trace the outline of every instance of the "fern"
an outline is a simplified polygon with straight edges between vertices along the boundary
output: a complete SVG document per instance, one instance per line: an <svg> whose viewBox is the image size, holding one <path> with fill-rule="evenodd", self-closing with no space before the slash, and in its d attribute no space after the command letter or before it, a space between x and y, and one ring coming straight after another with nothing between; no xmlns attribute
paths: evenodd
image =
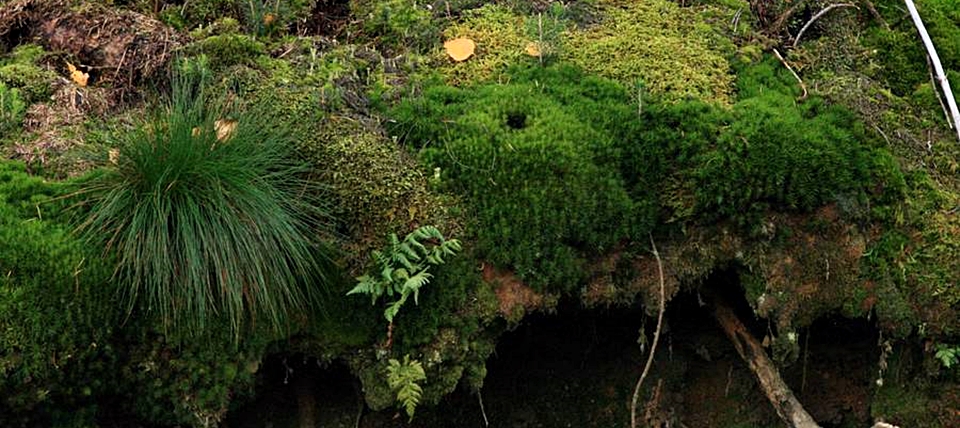
<svg viewBox="0 0 960 428"><path fill-rule="evenodd" d="M411 359L409 355L405 355L402 363L395 359L390 359L388 363L387 372L387 379L389 386L396 394L396 401L405 411L412 422L415 410L420 401L423 392L422 388L418 383L426 380L426 376L421 363L415 359Z"/></svg>
<svg viewBox="0 0 960 428"><path fill-rule="evenodd" d="M445 239L440 231L435 226L423 226L410 233L401 241L396 234L391 233L387 238L387 247L382 251L373 251L371 259L374 264L370 269L370 273L357 278L357 285L346 294L369 294L373 305L384 295L389 297L398 296L397 300L390 302L384 312L384 317L391 323L404 303L412 294L415 304L418 304L419 291L434 276L428 272L430 266L446 263L442 256L453 256L462 249L460 242L455 239Z"/></svg>

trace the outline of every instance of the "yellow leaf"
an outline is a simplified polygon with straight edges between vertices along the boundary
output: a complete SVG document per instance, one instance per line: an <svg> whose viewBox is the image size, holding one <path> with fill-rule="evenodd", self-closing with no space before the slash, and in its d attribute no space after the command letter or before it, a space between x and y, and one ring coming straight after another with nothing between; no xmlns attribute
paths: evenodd
<svg viewBox="0 0 960 428"><path fill-rule="evenodd" d="M444 43L444 47L447 53L454 61L459 62L464 61L473 55L475 51L476 45L471 39L465 38L458 38L456 39L450 40Z"/></svg>
<svg viewBox="0 0 960 428"><path fill-rule="evenodd" d="M542 53L539 43L535 42L529 42L526 47L525 51L527 55L534 57L541 57Z"/></svg>
<svg viewBox="0 0 960 428"><path fill-rule="evenodd" d="M72 64L68 62L66 62L67 67L70 74L71 79L79 86L83 87L87 86L89 75L88 73L85 73L78 69Z"/></svg>
<svg viewBox="0 0 960 428"><path fill-rule="evenodd" d="M224 119L220 119L215 121L215 128L217 136L217 140L221 142L225 141L231 137L236 127L238 122L236 120Z"/></svg>

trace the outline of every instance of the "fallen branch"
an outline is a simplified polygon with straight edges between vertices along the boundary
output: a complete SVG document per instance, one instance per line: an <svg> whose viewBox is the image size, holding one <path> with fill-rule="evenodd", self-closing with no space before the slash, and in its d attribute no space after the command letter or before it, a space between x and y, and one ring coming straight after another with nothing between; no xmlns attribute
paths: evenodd
<svg viewBox="0 0 960 428"><path fill-rule="evenodd" d="M799 97L798 101L804 101L808 96L808 91L806 86L800 77L793 69L789 64L779 52L778 50L774 48L773 52L780 62L788 69L798 82L801 87L803 94Z"/></svg>
<svg viewBox="0 0 960 428"><path fill-rule="evenodd" d="M862 2L866 7L875 20L879 22L884 29L890 30L890 26L880 14L877 10L873 3L869 0L862 0Z"/></svg>
<svg viewBox="0 0 960 428"><path fill-rule="evenodd" d="M636 384L633 394L631 404L631 428L637 428L636 412L637 404L642 384L648 373L651 366L661 332L662 322L665 310L665 289L663 268L660 256L652 236L650 236L650 243L652 248L652 252L657 262L659 277L659 306L658 319L653 341L651 347L646 363L641 375Z"/></svg>
<svg viewBox="0 0 960 428"><path fill-rule="evenodd" d="M934 69L937 81L939 81L943 94L952 117L953 126L960 141L960 114L952 91L938 55L915 6L912 0L905 0L906 5L923 42L930 60L933 64Z"/></svg>
<svg viewBox="0 0 960 428"><path fill-rule="evenodd" d="M850 3L842 3L838 4L834 4L826 7L812 17L801 29L794 40L791 48L796 48L800 40L803 35L814 22L823 16L830 11L834 9L846 7L852 7L858 9L860 8L855 5Z"/></svg>
<svg viewBox="0 0 960 428"><path fill-rule="evenodd" d="M751 335L736 316L731 308L719 298L715 300L716 309L715 316L721 326L741 357L755 374L764 393L782 420L791 428L819 428L819 426L799 402L793 393L782 379L774 364L767 355L761 344Z"/></svg>

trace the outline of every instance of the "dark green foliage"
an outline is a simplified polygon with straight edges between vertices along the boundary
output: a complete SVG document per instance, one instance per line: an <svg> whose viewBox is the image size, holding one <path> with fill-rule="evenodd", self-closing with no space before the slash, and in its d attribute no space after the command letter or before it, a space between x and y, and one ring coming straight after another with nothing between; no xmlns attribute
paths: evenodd
<svg viewBox="0 0 960 428"><path fill-rule="evenodd" d="M163 426L214 426L223 419L231 403L251 394L255 385L255 375L270 343L283 338L263 328L248 332L238 343L228 322L211 322L202 335L192 335L189 341L159 334L146 325L139 323L127 327L119 340L124 343L123 358L116 369L117 381L111 393L126 400L123 411L130 413L133 418Z"/></svg>
<svg viewBox="0 0 960 428"><path fill-rule="evenodd" d="M429 171L436 169L435 180L444 188L464 196L478 221L477 243L480 257L502 266L511 266L523 278L536 286L553 285L569 290L580 282L584 254L611 247L625 236L634 218L634 207L619 177L614 135L601 127L623 116L604 117L616 113L617 97L622 95L613 84L581 76L572 70L519 73L510 85L487 85L465 89L435 87L426 89L421 99L403 104L393 112L398 124L395 130L406 142L421 147L421 156Z"/></svg>
<svg viewBox="0 0 960 428"><path fill-rule="evenodd" d="M311 239L316 221L324 216L317 198L318 186L301 178L305 168L291 157L292 142L279 122L257 109L232 109L206 92L202 72L181 72L174 77L172 98L147 125L119 136L119 161L89 185L91 212L81 227L89 238L118 256L117 276L125 293L127 305L157 316L180 334L202 332L209 319L226 319L237 335L243 326L257 322L281 329L292 315L307 308L317 297L324 280L320 262L319 248ZM217 121L234 119L235 129L224 137Z"/></svg>
<svg viewBox="0 0 960 428"><path fill-rule="evenodd" d="M60 205L50 199L63 193L60 186L27 176L21 164L2 162L0 166L0 392L0 426L41 426L90 424L97 401L94 396L104 388L109 376L107 371L115 355L107 340L113 324L119 320L119 312L108 303L113 290L106 282L110 271L58 222Z"/></svg>

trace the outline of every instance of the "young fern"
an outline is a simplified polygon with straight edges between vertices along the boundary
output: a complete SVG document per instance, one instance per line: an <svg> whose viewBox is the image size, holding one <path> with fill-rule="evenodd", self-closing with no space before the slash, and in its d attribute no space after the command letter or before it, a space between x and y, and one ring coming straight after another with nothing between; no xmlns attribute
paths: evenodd
<svg viewBox="0 0 960 428"><path fill-rule="evenodd" d="M420 289L429 282L433 275L428 272L429 266L444 264L444 256L454 256L462 247L457 239L445 239L440 231L435 226L422 226L407 235L401 242L395 233L388 236L388 244L383 251L372 251L372 258L375 266L371 268L371 273L357 278L358 284L346 294L369 294L373 305L383 296L392 297L396 296L396 300L388 304L384 312L385 317L390 324L411 295L417 305Z"/></svg>
<svg viewBox="0 0 960 428"><path fill-rule="evenodd" d="M387 380L390 388L396 392L396 401L405 411L412 422L416 407L419 403L423 392L422 387L417 383L426 380L426 376L420 361L414 359L410 359L410 355L405 355L402 363L395 359L390 359L388 363L387 372Z"/></svg>

